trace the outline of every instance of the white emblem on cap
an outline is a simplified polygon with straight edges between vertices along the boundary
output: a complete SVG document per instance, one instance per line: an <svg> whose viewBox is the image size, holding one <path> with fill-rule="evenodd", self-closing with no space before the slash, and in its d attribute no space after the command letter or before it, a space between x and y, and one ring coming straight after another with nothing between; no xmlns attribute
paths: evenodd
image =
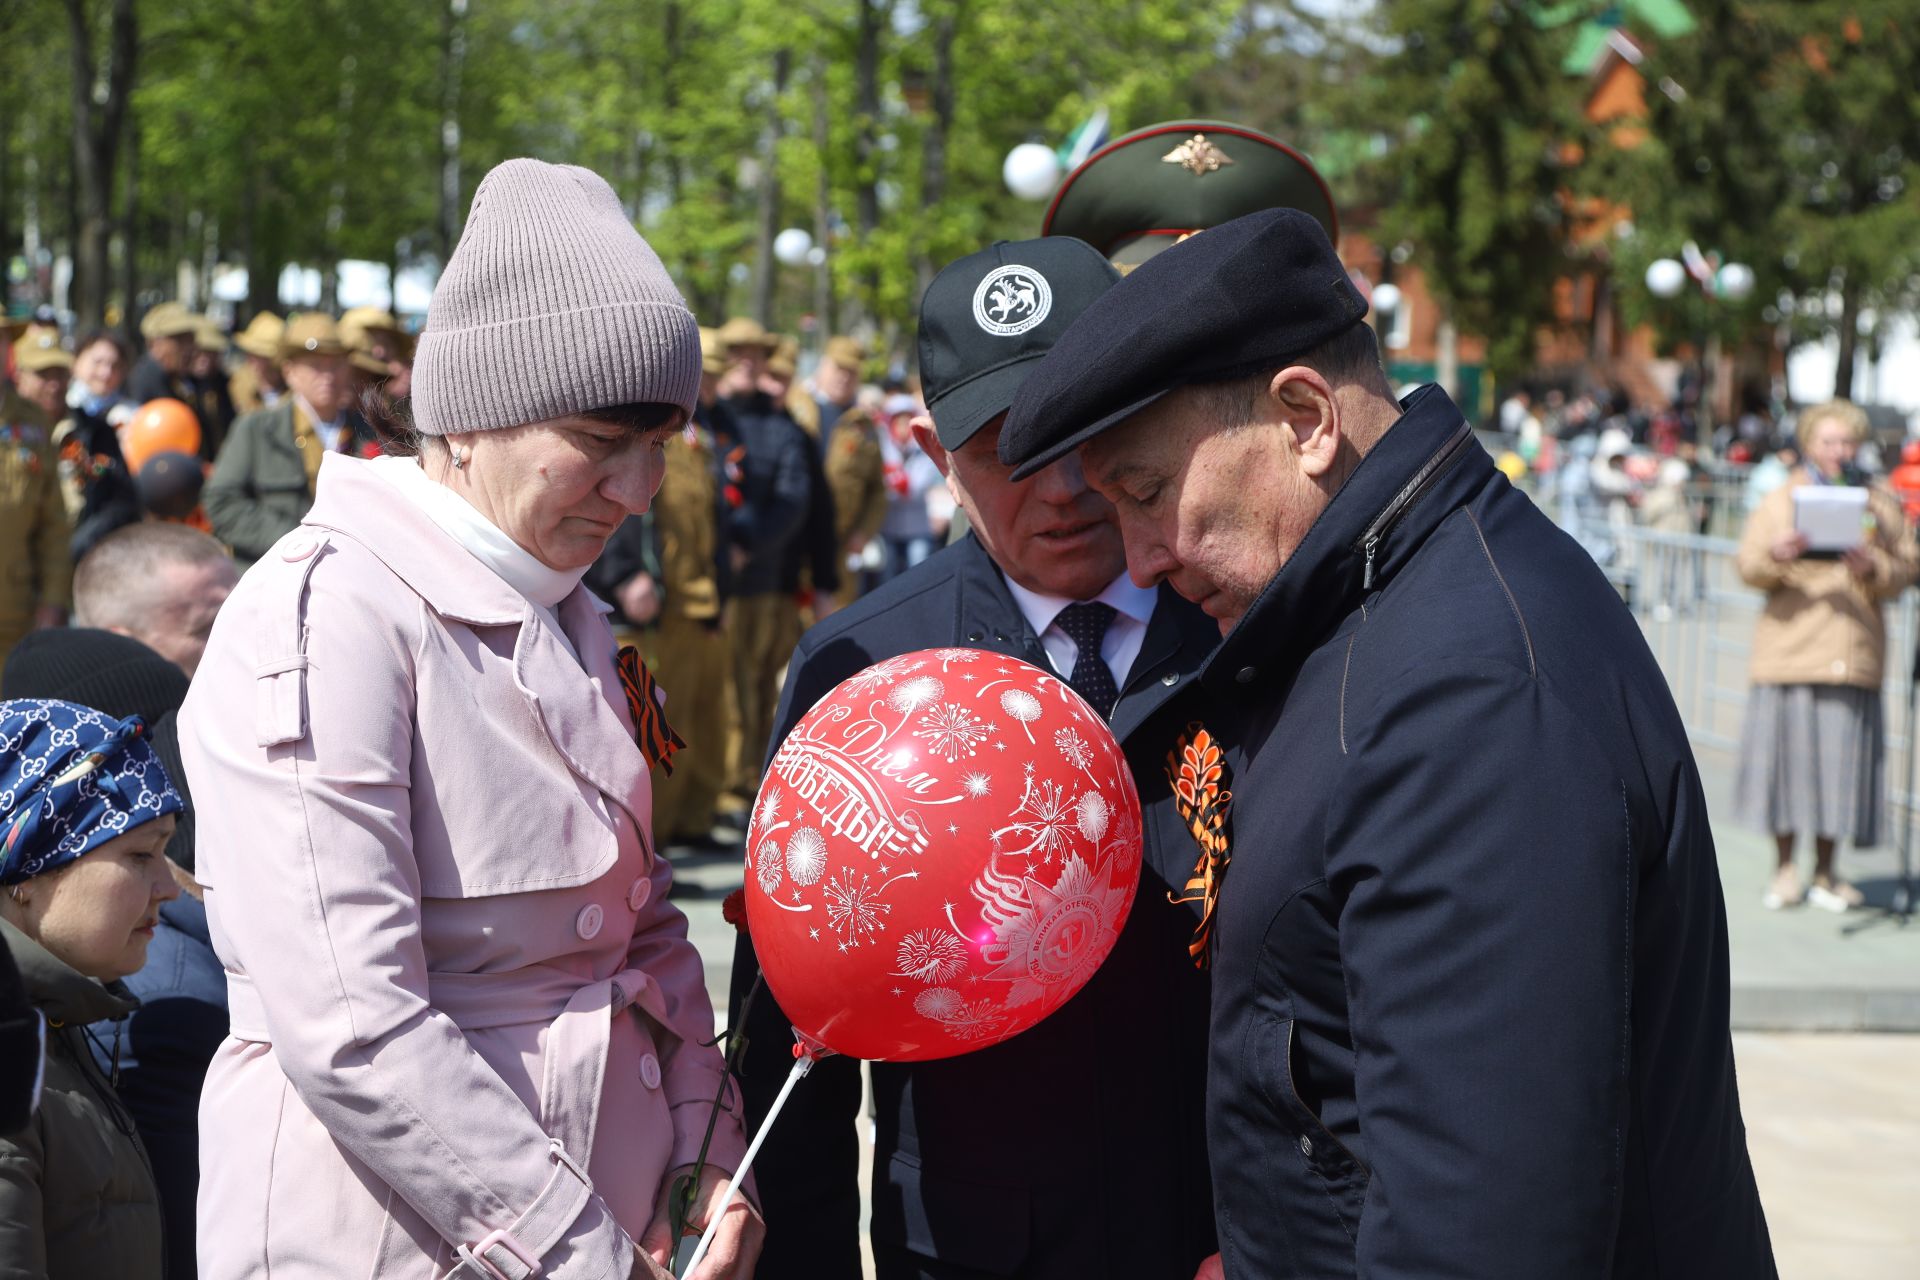
<svg viewBox="0 0 1920 1280"><path fill-rule="evenodd" d="M973 311L978 325L988 333L1000 336L1012 336L1028 331L1043 322L1051 308L1051 289L1045 278L1031 268L1018 265L1007 265L994 270L980 282L973 299Z"/></svg>

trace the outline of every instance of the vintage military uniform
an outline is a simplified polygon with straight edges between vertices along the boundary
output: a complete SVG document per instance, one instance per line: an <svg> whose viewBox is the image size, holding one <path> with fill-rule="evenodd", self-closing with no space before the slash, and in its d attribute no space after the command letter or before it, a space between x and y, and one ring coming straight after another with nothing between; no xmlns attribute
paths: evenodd
<svg viewBox="0 0 1920 1280"><path fill-rule="evenodd" d="M712 827L716 802L727 784L725 726L732 658L722 621L723 587L719 533L723 503L712 431L696 420L666 446L666 479L655 501L653 530L663 605L652 647L659 679L673 703L675 724L680 725L688 746L676 755L673 775L655 780L654 828L661 843L704 837Z"/></svg>
<svg viewBox="0 0 1920 1280"><path fill-rule="evenodd" d="M299 524L312 504L321 461L330 448L306 407L290 394L271 408L245 415L235 422L205 487L205 505L215 536L230 546L243 566L259 558L267 548ZM291 342L308 353L343 355L348 353L331 318L316 313L298 317L288 324L281 349L284 357ZM368 433L362 420L350 409L343 411L341 431L330 450L350 454Z"/></svg>
<svg viewBox="0 0 1920 1280"><path fill-rule="evenodd" d="M264 384L253 362L249 361L233 373L229 380L229 393L236 415L273 406L285 393L283 388ZM280 343L284 332L284 321L272 313L263 311L255 315L246 328L234 338L234 345L248 356L267 361L277 361Z"/></svg>
<svg viewBox="0 0 1920 1280"><path fill-rule="evenodd" d="M888 508L890 494L885 480L885 463L879 440L879 427L870 414L857 407L849 410L833 425L823 441L825 477L832 502L836 543L844 559L878 535ZM859 595L859 574L843 566L837 599L843 607Z"/></svg>
<svg viewBox="0 0 1920 1280"><path fill-rule="evenodd" d="M60 489L50 427L40 410L7 388L0 391L0 547L7 548L0 566L0 671L10 650L33 627L36 610L49 605L64 611L70 606L72 565L68 550L69 524Z"/></svg>

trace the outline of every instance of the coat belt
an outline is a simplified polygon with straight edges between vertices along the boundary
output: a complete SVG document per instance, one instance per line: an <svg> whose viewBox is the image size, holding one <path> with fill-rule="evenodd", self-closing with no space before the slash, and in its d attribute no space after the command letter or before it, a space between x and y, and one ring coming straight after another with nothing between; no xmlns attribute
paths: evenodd
<svg viewBox="0 0 1920 1280"><path fill-rule="evenodd" d="M532 1024L549 1026L542 1058L539 1121L544 1131L561 1142L583 1167L590 1161L614 1019L629 1008L648 1014L663 1030L667 1028L665 999L652 976L634 968L582 985L578 976L545 966L532 966L506 974L429 974L429 1006L465 1031ZM273 1044L261 996L248 976L227 971L231 1035L236 1039L269 1045Z"/></svg>

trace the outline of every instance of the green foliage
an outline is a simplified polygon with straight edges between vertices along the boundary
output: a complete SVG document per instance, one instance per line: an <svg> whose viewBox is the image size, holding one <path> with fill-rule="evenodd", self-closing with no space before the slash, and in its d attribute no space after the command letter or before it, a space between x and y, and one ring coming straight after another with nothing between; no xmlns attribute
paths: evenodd
<svg viewBox="0 0 1920 1280"><path fill-rule="evenodd" d="M1390 236L1409 241L1431 288L1463 332L1481 334L1488 342L1488 363L1498 377L1518 374L1532 365L1535 331L1552 318L1552 282L1565 271L1562 145L1578 136L1576 105L1559 70L1566 34L1526 20L1519 5L1498 0L1406 0L1383 8L1390 49L1373 79L1369 105L1377 121L1402 121L1373 170L1389 201L1381 222Z"/></svg>
<svg viewBox="0 0 1920 1280"><path fill-rule="evenodd" d="M1857 312L1911 307L1920 287L1920 26L1909 4L1868 0L1691 0L1698 27L1691 35L1652 46L1642 69L1649 80L1647 138L1637 146L1597 150L1582 176L1589 190L1615 192L1633 209L1635 233L1615 254L1615 278L1629 321L1653 323L1668 340L1712 331L1730 341L1752 335L1758 325L1786 322L1796 339L1817 338L1842 326L1852 330ZM1708 300L1691 288L1672 302L1651 298L1642 280L1645 268L1654 258L1675 256L1686 239L1754 269L1757 287L1745 305ZM1830 309L1829 293L1845 299Z"/></svg>

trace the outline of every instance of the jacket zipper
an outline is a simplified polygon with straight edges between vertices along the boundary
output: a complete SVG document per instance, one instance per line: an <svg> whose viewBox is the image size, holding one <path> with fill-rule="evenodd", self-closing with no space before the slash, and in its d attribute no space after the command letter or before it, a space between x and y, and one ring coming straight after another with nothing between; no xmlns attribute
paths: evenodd
<svg viewBox="0 0 1920 1280"><path fill-rule="evenodd" d="M1471 428L1463 423L1445 445L1372 521L1354 547L1364 555L1363 590L1371 590L1375 580L1375 563L1379 545L1398 522L1464 454L1473 441Z"/></svg>

